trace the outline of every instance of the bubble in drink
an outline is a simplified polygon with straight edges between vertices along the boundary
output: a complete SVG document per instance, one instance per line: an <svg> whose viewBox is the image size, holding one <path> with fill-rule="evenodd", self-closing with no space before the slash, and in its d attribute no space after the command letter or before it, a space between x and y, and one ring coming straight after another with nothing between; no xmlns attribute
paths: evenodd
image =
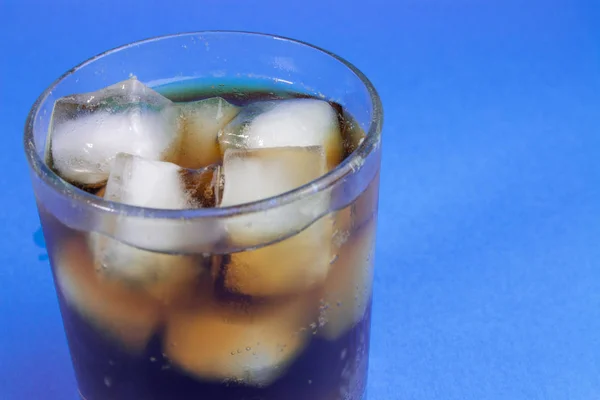
<svg viewBox="0 0 600 400"><path fill-rule="evenodd" d="M316 197L305 203L299 202L272 209L256 215L233 217L226 223L230 241L240 244L259 238L267 242L302 230L291 237L258 249L231 254L229 263L221 267L225 285L230 291L256 296L269 296L294 293L306 290L325 279L329 268L332 221L329 217L322 218L302 231L305 225L319 215L319 210L327 211L328 197L324 195ZM322 147L288 147L247 150L226 149L223 170L225 182L221 206L236 205L281 194L303 185L326 172L325 159Z"/></svg>
<svg viewBox="0 0 600 400"><path fill-rule="evenodd" d="M138 352L142 351L159 325L161 315L159 305L150 297L140 292L131 289L119 282L104 280L101 275L97 274L88 248L84 240L80 236L64 242L62 246L58 247L53 260L57 284L66 301L75 308L101 330L118 341L127 351Z"/></svg>
<svg viewBox="0 0 600 400"><path fill-rule="evenodd" d="M271 304L220 304L212 300L202 302L194 309L187 309L169 314L164 343L164 347L168 357L175 365L202 380L223 381L231 381L253 386L267 386L285 372L288 366L307 344L309 336L301 331L314 317L314 304L305 297Z"/></svg>
<svg viewBox="0 0 600 400"><path fill-rule="evenodd" d="M183 127L183 135L178 164L185 168L196 169L221 162L221 156L217 136L219 131L239 113L239 107L233 105L229 103L221 97L215 97L194 102L183 103L179 105L181 111Z"/></svg>
<svg viewBox="0 0 600 400"><path fill-rule="evenodd" d="M167 254L141 249L100 234L92 233L90 239L98 269L107 276L125 280L144 289L167 304L186 294L181 288L193 287L196 279L203 270L200 257ZM146 160L140 157L119 152L114 161L104 195L105 199L130 205L159 209L184 209L200 207L201 200L185 187L194 178L207 180L206 175L212 176L216 168L193 172L183 170L176 165L166 162ZM123 218L115 222L114 231L116 236L124 237L146 249L151 249L157 240L161 246L168 246L169 242L176 246L189 239L184 223L145 218L139 220Z"/></svg>
<svg viewBox="0 0 600 400"><path fill-rule="evenodd" d="M280 147L297 147L320 146L324 149L327 161L327 170L331 169L338 165L343 155L343 143L337 113L328 102L316 99L292 99L283 101L265 101L252 103L243 108L239 114L219 133L219 142L223 152L229 148L245 148L250 149Z"/></svg>
<svg viewBox="0 0 600 400"><path fill-rule="evenodd" d="M131 78L95 92L64 97L56 101L51 123L47 156L49 164L64 179L72 183L88 187L100 186L107 180L110 172L110 164L118 152L134 154L153 160L175 161L181 138L179 111L170 100L144 85L135 78Z"/></svg>

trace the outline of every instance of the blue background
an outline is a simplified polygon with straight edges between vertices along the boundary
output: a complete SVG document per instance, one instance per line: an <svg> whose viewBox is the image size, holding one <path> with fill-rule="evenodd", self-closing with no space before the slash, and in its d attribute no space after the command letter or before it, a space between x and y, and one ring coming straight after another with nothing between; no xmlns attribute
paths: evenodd
<svg viewBox="0 0 600 400"><path fill-rule="evenodd" d="M67 69L98 52L141 38L162 34L205 29L235 29L264 31L302 39L337 52L361 68L380 90L386 115L369 391L371 399L460 400L504 399L597 400L600 394L600 1L415 0L343 2L305 0L288 2L215 0L191 2L124 1L0 0L0 118L2 130L0 200L0 400L76 399L74 381L21 143L22 129L28 109L41 91Z"/></svg>

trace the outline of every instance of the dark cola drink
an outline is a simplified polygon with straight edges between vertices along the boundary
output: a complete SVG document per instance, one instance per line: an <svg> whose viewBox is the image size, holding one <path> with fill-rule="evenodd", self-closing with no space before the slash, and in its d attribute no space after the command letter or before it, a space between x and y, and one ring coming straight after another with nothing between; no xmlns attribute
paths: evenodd
<svg viewBox="0 0 600 400"><path fill-rule="evenodd" d="M379 174L375 174L363 192L342 207L330 208L332 194L315 196L308 205L291 203L270 213L228 219L226 226L198 232L185 220L167 221L149 218L116 218L98 221L99 231L76 231L39 203L72 359L82 399L96 400L362 400L365 392L368 361L372 277ZM215 89L154 91L133 78L91 94L80 94L59 99L55 105L46 154L47 163L60 177L77 188L112 202L158 210L188 210L233 207L280 195L304 185L335 169L364 140L364 133L349 114L337 104L307 95L249 88L232 91ZM214 241L214 251L194 251L193 241L199 234ZM307 209L326 209L309 224L304 223Z"/></svg>

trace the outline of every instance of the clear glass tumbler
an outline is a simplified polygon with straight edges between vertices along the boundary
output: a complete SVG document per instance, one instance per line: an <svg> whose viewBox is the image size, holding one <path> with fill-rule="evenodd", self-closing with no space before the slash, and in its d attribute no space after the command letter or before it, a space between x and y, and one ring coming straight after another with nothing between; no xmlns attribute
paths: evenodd
<svg viewBox="0 0 600 400"><path fill-rule="evenodd" d="M68 342L81 397L88 400L308 400L362 400L366 398L371 303L381 147L382 107L374 87L357 68L334 54L305 43L271 35L236 32L197 32L149 39L107 51L70 70L51 85L36 101L26 121L24 143ZM227 93L245 87L299 92L339 103L353 118L351 154L329 173L303 186L276 197L236 206L182 210L159 210L114 203L88 193L64 181L45 164L48 131L55 100L66 95L95 91L133 75L155 90L191 83ZM130 268L150 268L143 262L167 265L167 272L140 283L101 274L94 259L93 244L102 241L114 241L137 254ZM247 274L246 294L238 296L217 289L225 280L234 281ZM232 225L248 228L243 240L224 240ZM274 226L269 235L253 235L252 226ZM128 236L120 235L113 226L126 223Z"/></svg>

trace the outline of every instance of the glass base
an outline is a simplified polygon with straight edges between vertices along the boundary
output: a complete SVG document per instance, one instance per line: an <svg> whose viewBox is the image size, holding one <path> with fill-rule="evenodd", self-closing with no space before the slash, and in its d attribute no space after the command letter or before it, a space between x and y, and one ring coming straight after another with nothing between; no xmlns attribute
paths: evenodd
<svg viewBox="0 0 600 400"><path fill-rule="evenodd" d="M368 393L366 389L365 390L365 391L360 399L356 399L359 400L368 400ZM78 389L78 393L80 397L80 399L78 400L87 400L81 393Z"/></svg>

